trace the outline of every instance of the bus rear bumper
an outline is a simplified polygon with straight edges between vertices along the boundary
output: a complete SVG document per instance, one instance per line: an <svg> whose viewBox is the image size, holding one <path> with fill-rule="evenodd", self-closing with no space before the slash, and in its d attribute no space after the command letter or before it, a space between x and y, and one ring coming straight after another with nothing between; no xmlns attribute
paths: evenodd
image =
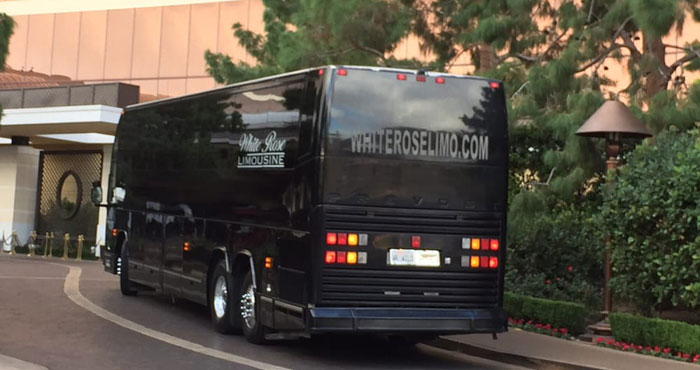
<svg viewBox="0 0 700 370"><path fill-rule="evenodd" d="M447 334L470 333L499 333L507 330L507 321L505 313L501 308L485 309L417 309L395 308L310 308L311 333L349 332L380 333L416 333Z"/></svg>

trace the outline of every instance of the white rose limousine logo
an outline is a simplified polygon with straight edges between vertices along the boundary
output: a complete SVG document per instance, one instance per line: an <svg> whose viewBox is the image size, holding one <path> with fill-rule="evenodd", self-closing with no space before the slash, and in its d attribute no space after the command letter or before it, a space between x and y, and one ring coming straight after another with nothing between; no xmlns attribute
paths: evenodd
<svg viewBox="0 0 700 370"><path fill-rule="evenodd" d="M284 159L285 155L284 151L286 143L286 139L277 139L277 135L276 131L271 131L263 140L251 134L247 133L242 134L239 141L240 151L237 166L239 168L285 168Z"/></svg>

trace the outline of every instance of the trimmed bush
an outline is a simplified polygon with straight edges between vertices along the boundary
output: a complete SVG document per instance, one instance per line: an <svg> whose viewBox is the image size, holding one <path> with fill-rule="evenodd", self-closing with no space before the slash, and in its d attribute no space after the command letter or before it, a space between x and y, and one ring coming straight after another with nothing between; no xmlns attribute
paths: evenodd
<svg viewBox="0 0 700 370"><path fill-rule="evenodd" d="M508 316L514 318L520 318L546 324L550 324L554 327L561 328L567 328L571 334L575 335L583 333L585 328L585 322L588 312L584 305L574 303L537 298L506 292L504 295L504 308Z"/></svg>
<svg viewBox="0 0 700 370"><path fill-rule="evenodd" d="M611 329L616 340L648 346L658 346L664 348L670 348L674 351L680 351L686 353L700 353L700 326L676 321L645 317L622 313L611 313L609 317Z"/></svg>

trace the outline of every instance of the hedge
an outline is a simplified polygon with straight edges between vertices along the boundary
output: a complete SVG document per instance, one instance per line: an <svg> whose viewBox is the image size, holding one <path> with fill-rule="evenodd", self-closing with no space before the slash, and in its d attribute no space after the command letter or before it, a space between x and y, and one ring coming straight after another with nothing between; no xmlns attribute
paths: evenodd
<svg viewBox="0 0 700 370"><path fill-rule="evenodd" d="M648 346L658 346L664 348L670 348L675 351L700 354L700 326L688 324L683 322L651 318L622 313L611 313L609 317L612 332L616 340Z"/></svg>
<svg viewBox="0 0 700 370"><path fill-rule="evenodd" d="M506 292L504 295L504 309L509 317L517 319L533 320L533 321L544 324L550 324L556 328L567 328L572 335L577 335L583 333L585 328L585 322L588 312L584 305L574 303L537 298Z"/></svg>

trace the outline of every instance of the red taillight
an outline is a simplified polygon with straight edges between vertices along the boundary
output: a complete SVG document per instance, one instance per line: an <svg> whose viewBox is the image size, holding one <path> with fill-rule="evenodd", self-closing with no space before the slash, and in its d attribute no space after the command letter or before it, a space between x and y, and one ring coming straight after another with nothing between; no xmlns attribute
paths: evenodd
<svg viewBox="0 0 700 370"><path fill-rule="evenodd" d="M498 268L498 258L496 257L490 257L489 260L488 266L493 269Z"/></svg>
<svg viewBox="0 0 700 370"><path fill-rule="evenodd" d="M336 252L334 251L326 251L325 258L326 265L327 264L332 264L336 262Z"/></svg>
<svg viewBox="0 0 700 370"><path fill-rule="evenodd" d="M112 234L115 238L118 234L118 230L117 228L113 228L112 233Z"/></svg>
<svg viewBox="0 0 700 370"><path fill-rule="evenodd" d="M489 239L481 239L481 250L488 250L489 248Z"/></svg>
<svg viewBox="0 0 700 370"><path fill-rule="evenodd" d="M489 257L487 256L480 256L480 267L485 268L489 265Z"/></svg>
<svg viewBox="0 0 700 370"><path fill-rule="evenodd" d="M318 71L318 76L322 76L324 75L324 71L325 70L321 69L319 70Z"/></svg>
<svg viewBox="0 0 700 370"><path fill-rule="evenodd" d="M337 234L335 233L327 233L327 237L326 239L327 245L336 245L337 243Z"/></svg>
<svg viewBox="0 0 700 370"><path fill-rule="evenodd" d="M338 251L337 254L337 263L342 263L342 264L346 263L346 260L347 252L343 251Z"/></svg>
<svg viewBox="0 0 700 370"><path fill-rule="evenodd" d="M498 89L500 87L500 83L498 82L492 81L494 82L490 82L490 84L489 84L492 89Z"/></svg>
<svg viewBox="0 0 700 370"><path fill-rule="evenodd" d="M403 81L407 78L405 74L397 74L396 76L397 80Z"/></svg>
<svg viewBox="0 0 700 370"><path fill-rule="evenodd" d="M499 240L495 239L491 239L490 242L490 250L495 251L499 250Z"/></svg>
<svg viewBox="0 0 700 370"><path fill-rule="evenodd" d="M417 75L416 77L416 81L419 82L424 82L426 81L426 77L423 75Z"/></svg>
<svg viewBox="0 0 700 370"><path fill-rule="evenodd" d="M347 74L347 70L343 69L339 69L337 73L338 75L342 76L346 76Z"/></svg>
<svg viewBox="0 0 700 370"><path fill-rule="evenodd" d="M347 233L338 233L337 244L340 245L347 245Z"/></svg>
<svg viewBox="0 0 700 370"><path fill-rule="evenodd" d="M436 77L435 82L438 84L443 84L445 83L445 79L442 77Z"/></svg>
<svg viewBox="0 0 700 370"><path fill-rule="evenodd" d="M419 236L411 236L411 246L414 248L420 248L421 246L421 237Z"/></svg>

